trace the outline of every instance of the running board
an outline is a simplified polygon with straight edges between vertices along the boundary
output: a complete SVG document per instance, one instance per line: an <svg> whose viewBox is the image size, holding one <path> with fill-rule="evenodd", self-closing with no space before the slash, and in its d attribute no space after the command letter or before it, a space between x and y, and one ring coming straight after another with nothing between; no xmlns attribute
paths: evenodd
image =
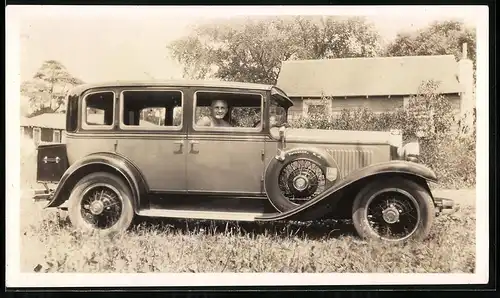
<svg viewBox="0 0 500 298"><path fill-rule="evenodd" d="M266 214L260 213L229 212L213 211L203 211L181 210L157 209L147 209L139 211L138 216L153 217L176 218L195 219L218 220L241 221L255 221L257 217L261 217Z"/></svg>

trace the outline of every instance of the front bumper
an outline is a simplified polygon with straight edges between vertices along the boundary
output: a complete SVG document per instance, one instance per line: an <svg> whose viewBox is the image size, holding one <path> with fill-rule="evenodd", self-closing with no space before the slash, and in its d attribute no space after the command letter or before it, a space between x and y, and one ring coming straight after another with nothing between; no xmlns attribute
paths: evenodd
<svg viewBox="0 0 500 298"><path fill-rule="evenodd" d="M442 198L436 197L438 198L434 198L435 206L437 210L437 212L441 212L445 209L453 209L454 205L454 201L450 199Z"/></svg>

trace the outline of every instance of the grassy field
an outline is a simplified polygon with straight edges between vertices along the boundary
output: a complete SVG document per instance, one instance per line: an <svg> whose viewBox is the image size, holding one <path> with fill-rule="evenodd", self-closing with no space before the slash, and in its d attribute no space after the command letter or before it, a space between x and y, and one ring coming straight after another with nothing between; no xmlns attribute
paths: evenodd
<svg viewBox="0 0 500 298"><path fill-rule="evenodd" d="M30 197L21 197L21 271L27 272L227 272L402 272L458 272L473 273L475 266L475 209L471 206L458 206L452 211L437 218L429 239L421 243L410 243L403 245L392 245L362 241L354 235L352 226L329 223L260 224L250 223L241 224L223 222L138 219L129 233L113 238L102 238L74 231L64 214L60 218L55 211L42 210L43 204L31 202ZM31 153L25 153L21 160L23 189L34 185L31 181L34 174L33 165L34 159ZM23 152L28 152L29 144L25 145Z"/></svg>

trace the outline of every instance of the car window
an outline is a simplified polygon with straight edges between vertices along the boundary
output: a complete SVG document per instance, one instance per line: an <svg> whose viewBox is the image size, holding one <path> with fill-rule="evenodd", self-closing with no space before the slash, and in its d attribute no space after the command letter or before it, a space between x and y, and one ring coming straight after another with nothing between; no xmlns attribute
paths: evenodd
<svg viewBox="0 0 500 298"><path fill-rule="evenodd" d="M279 105L278 104L275 100L272 100L270 105L269 106L269 119L270 127L280 126L284 123L285 123L287 118L287 114L286 109Z"/></svg>
<svg viewBox="0 0 500 298"><path fill-rule="evenodd" d="M258 124L261 118L260 107L235 107L231 109L231 119L233 119L233 123L235 127L253 127Z"/></svg>
<svg viewBox="0 0 500 298"><path fill-rule="evenodd" d="M121 98L122 113L121 114L121 127L125 129L149 129L153 130L180 129L182 126L182 109L183 99L181 91L165 90L141 90L139 91L123 91Z"/></svg>
<svg viewBox="0 0 500 298"><path fill-rule="evenodd" d="M108 128L113 126L114 120L114 92L108 91L104 92L99 92L93 93L86 95L84 99L85 113L83 118L84 128L89 128L96 129L100 127L103 128Z"/></svg>
<svg viewBox="0 0 500 298"><path fill-rule="evenodd" d="M195 130L242 130L259 131L262 127L262 112L263 98L260 94L244 93L196 91L195 96L195 106L193 124Z"/></svg>

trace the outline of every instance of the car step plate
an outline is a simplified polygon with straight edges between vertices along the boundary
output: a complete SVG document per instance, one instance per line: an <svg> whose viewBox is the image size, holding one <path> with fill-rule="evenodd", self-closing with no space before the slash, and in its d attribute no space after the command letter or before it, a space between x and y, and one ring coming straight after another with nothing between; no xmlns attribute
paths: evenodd
<svg viewBox="0 0 500 298"><path fill-rule="evenodd" d="M263 213L256 213L234 212L208 211L181 210L157 209L150 209L148 210L143 210L138 213L139 216L154 217L178 218L195 219L220 220L248 221L255 221L255 218L260 217L264 215Z"/></svg>

